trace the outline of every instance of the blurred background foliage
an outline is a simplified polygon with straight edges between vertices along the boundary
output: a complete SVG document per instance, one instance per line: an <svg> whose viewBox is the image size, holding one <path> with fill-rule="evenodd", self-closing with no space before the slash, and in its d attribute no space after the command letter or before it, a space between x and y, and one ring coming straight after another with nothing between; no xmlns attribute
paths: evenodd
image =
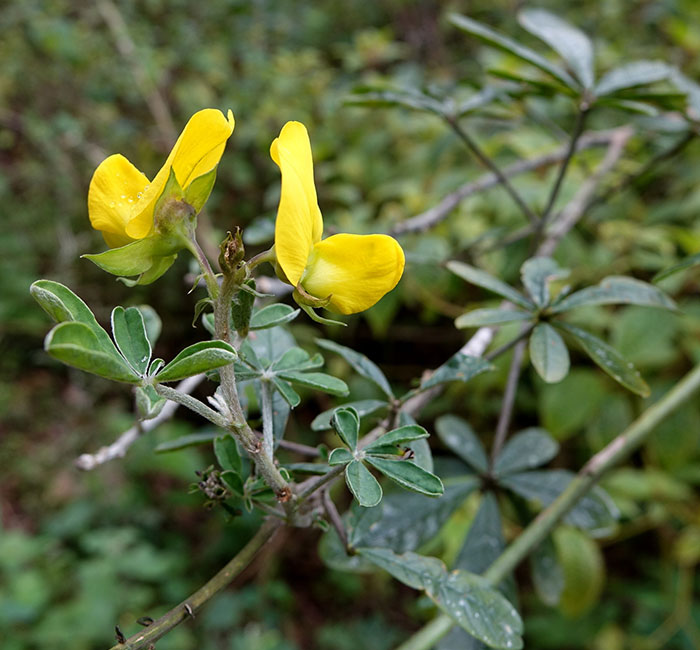
<svg viewBox="0 0 700 650"><path fill-rule="evenodd" d="M201 227L211 250L234 225L243 226L250 251L260 250L270 239L280 180L267 148L287 119L307 124L314 150L319 198L328 231L383 232L431 207L452 190L484 172L435 116L400 109L384 110L345 105L352 88L366 84L423 87L458 96L484 83L487 67L513 67L507 56L482 47L446 22L447 11L458 11L533 45L514 20L520 2L389 0L370 2L239 0L97 0L94 4L61 0L9 0L0 13L0 202L4 232L0 240L0 360L5 380L0 386L0 509L0 635L5 650L108 647L116 623L132 631L134 617L157 614L192 591L239 549L258 522L250 515L230 521L223 512L202 509L203 498L187 491L196 471L214 462L210 452L196 448L165 456L152 453L158 443L197 429L198 423L184 415L138 442L125 459L83 474L73 467L74 457L108 443L134 422L129 391L54 363L41 351L48 320L27 293L31 282L42 276L70 285L105 323L112 305L150 303L165 321L158 354L165 357L203 334L190 326L196 295L183 297L192 280L184 254L173 269L153 286L128 289L78 256L104 249L100 236L87 226L86 191L93 170L106 155L120 151L149 175L155 173L187 117L202 107L233 108L237 122ZM697 399L667 420L629 467L614 472L604 483L624 515L616 534L594 542L562 531L557 541L566 579L565 595L556 609L540 603L523 574L521 590L528 648L588 648L606 650L700 647L700 614L695 567L699 559L700 409ZM162 650L306 650L389 649L432 615L430 607L384 575L358 576L325 569L313 550L316 533L289 531L194 621L157 643ZM370 311L327 335L368 354L403 389L454 353L469 335L452 324L466 306L491 306L498 301L448 274L439 264L460 256L514 283L527 244L492 245L524 224L506 193L496 189L468 198L437 228L401 238L409 265L400 286ZM700 248L700 146L696 141L622 192L595 206L554 256L581 287L613 273L644 279ZM540 1L537 6L551 9L595 38L599 70L638 58L660 59L678 66L693 80L700 76L700 43L695 0ZM627 393L581 358L563 382L546 386L528 367L518 394L514 430L540 422L563 444L555 465L574 469L609 441L644 408L644 401ZM668 389L692 360L700 362L700 275L689 271L662 285L680 302L682 317L643 308L590 308L576 315L580 322L602 333L639 368L657 396ZM573 123L572 106L533 97L475 115L470 130L489 154L503 164L561 147ZM438 414L457 412L488 440L497 416L509 361L506 354L496 368L464 385L454 385L424 411L421 422L429 428ZM636 133L610 182L637 171L678 136L651 130L648 117L601 110L587 125L598 130L632 122ZM317 445L308 422L333 402L311 393L290 424L293 438ZM450 554L475 514L470 500L454 517L430 552ZM514 180L527 201L542 207L555 171L549 168ZM350 382L352 399L375 396L340 360L328 355L330 368ZM571 196L599 155L584 153L572 170L561 201ZM294 325L296 337L309 347L320 330L306 321ZM496 345L513 334L504 327Z"/></svg>

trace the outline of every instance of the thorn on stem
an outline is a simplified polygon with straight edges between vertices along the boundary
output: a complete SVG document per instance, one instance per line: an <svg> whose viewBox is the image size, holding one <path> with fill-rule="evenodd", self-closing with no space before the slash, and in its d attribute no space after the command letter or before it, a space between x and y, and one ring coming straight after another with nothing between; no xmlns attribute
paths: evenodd
<svg viewBox="0 0 700 650"><path fill-rule="evenodd" d="M148 616L144 616L137 619L137 623L142 626L147 627L152 624L154 621L153 617Z"/></svg>
<svg viewBox="0 0 700 650"><path fill-rule="evenodd" d="M126 643L126 639L119 626L120 625L115 625L115 635L116 639L119 644L124 644Z"/></svg>
<svg viewBox="0 0 700 650"><path fill-rule="evenodd" d="M190 618L195 619L195 615L193 610L191 606L187 603L185 603L184 606L185 611Z"/></svg>

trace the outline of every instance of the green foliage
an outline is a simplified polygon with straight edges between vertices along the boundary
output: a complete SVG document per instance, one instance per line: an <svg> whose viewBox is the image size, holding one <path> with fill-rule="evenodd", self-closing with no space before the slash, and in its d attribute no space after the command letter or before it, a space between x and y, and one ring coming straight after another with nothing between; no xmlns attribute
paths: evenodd
<svg viewBox="0 0 700 650"><path fill-rule="evenodd" d="M483 572L533 516L568 487L572 474L647 407L639 397L659 398L700 355L697 286L699 197L695 139L700 103L692 0L669 7L613 2L596 14L588 6L526 8L513 17L480 1L469 6L469 18L416 2L349 3L340 10L327 0L302 6L268 3L116 3L111 23L101 4L79 8L56 0L10 4L0 17L4 70L0 90L0 192L6 228L0 247L0 272L7 281L0 300L0 346L12 379L0 387L0 407L6 415L0 449L9 469L0 498L4 529L0 538L0 635L9 649L108 647L115 623L132 634L135 618L186 597L234 554L260 522L248 509L279 507L239 446L219 429L166 426L139 439L124 459L79 476L70 469L76 455L108 446L132 425L130 394L103 379L131 383L138 419L155 418L165 404L152 385L206 372L213 381L233 361L245 416L255 432L262 429L262 385L271 387L274 446L284 439L310 446L311 461L279 447L283 476L313 480L342 465L354 500L335 493L348 544L332 526L322 536L321 557L335 572L318 567L301 530L285 544L283 563L264 556L264 579L237 584L160 642L165 649L393 648L433 612L378 576L344 572L371 569L367 548L395 575L419 567L440 577L418 586L462 624L434 646L443 650L503 642L471 617L495 593L472 576L453 578L422 552L452 558L460 571ZM189 186L188 198L199 205L212 193L200 233L210 249L233 226L242 225L247 248L271 244L279 178L266 150L286 119L305 120L313 134L319 202L330 230L398 233L408 262L399 288L339 334L333 327L315 329L289 304L254 301L261 294L243 289L236 298L232 327L247 339L239 352L189 326L195 301L181 296L198 271L171 255L156 257L150 243L88 257L154 286L112 284L77 255L103 245L86 227L85 189L94 166L108 153L122 150L152 176L186 116L204 106L233 107L239 122L212 190L213 175ZM697 613L684 582L697 563L698 406L691 403L665 420L629 467L615 470L568 515L568 522L530 556L531 579L518 587L529 647L640 648L656 641L672 650L695 647ZM488 174L449 131L456 122L502 170L565 149L580 107L585 108L585 129L597 134L624 124L634 131L582 218L550 257L531 257L536 236L506 192L488 184ZM527 336L532 367L521 375L510 434L499 454L489 453L507 374L507 352L490 361L458 352L464 340L458 329L500 325L490 351ZM548 235L611 152L605 143L575 153L541 235ZM555 159L508 178L537 217L548 203L560 163ZM41 279L31 293L57 324L45 339L48 355L84 372L63 374L36 351L47 324L27 298L27 287L39 275L59 278L87 299L95 313L65 285ZM452 210L419 232L401 229L447 199ZM195 471L220 500L186 493ZM423 400L419 423L437 430L437 441L401 410ZM363 447L362 434L377 424L388 432ZM329 365L311 351L321 329ZM516 585L508 578L500 588L512 600ZM459 604L464 595L481 594L466 610ZM316 523L327 527L327 513L318 506ZM193 506L203 502L218 509L199 514ZM350 429L337 420L355 409ZM113 304L111 335L103 329ZM195 306L196 320L212 301ZM607 537L600 548L590 534ZM209 402L218 410L221 390Z"/></svg>

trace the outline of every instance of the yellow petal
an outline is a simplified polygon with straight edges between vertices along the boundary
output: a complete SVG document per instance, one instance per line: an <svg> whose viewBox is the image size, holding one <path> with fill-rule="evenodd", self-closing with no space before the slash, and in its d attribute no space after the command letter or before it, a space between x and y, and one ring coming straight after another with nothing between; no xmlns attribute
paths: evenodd
<svg viewBox="0 0 700 650"><path fill-rule="evenodd" d="M290 282L295 285L299 282L306 266L307 260L314 244L320 240L323 228L322 216L318 206L313 174L313 166L310 142L306 128L300 122L288 122L282 129L278 138L273 141L270 151L271 157L280 169L282 178L280 200L275 228L275 253L279 264Z"/></svg>
<svg viewBox="0 0 700 650"><path fill-rule="evenodd" d="M338 234L330 237L316 244L309 259L306 272L302 280L302 285L307 292L318 298L331 297L329 308L343 314L355 313L369 308L396 286L402 275L405 261L403 250L396 240L389 236L380 234L368 235Z"/></svg>
<svg viewBox="0 0 700 650"><path fill-rule="evenodd" d="M235 125L233 114L229 109L227 117L218 109L205 109L196 113L191 117L177 141L164 165L144 192L140 202L135 208L126 227L126 232L132 239L141 239L149 234L153 226L153 212L158 198L162 192L168 179L171 166L174 170L176 179L184 190L192 181L214 169L218 164L223 153L227 140L232 133Z"/></svg>
<svg viewBox="0 0 700 650"><path fill-rule="evenodd" d="M123 155L115 154L104 160L96 169L91 180L88 193L88 211L91 224L94 229L101 231L109 247L119 247L135 240L126 234L126 226L131 217L133 207L139 200L139 196L149 182L146 176L137 169Z"/></svg>

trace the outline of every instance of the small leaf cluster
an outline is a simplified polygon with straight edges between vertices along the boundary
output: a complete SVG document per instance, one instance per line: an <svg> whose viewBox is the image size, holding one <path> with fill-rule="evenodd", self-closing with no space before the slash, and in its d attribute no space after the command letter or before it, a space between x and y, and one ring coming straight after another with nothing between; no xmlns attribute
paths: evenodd
<svg viewBox="0 0 700 650"><path fill-rule="evenodd" d="M272 359L259 356L252 344L247 339L241 346L239 359L234 365L236 377L240 381L254 379L269 382L292 409L301 403L301 398L293 387L297 386L314 389L338 396L348 395L349 390L345 382L328 374L314 371L324 365L323 357L319 354L311 355L301 348L294 346L284 351L278 358ZM256 322L254 317L250 323Z"/></svg>
<svg viewBox="0 0 700 650"><path fill-rule="evenodd" d="M331 419L331 424L346 447L335 448L329 453L328 464L332 466L343 465L345 478L348 487L359 504L365 507L373 507L380 503L383 493L380 484L366 466L371 466L404 488L430 496L440 496L444 491L442 481L435 475L412 462L410 451L401 447L406 443L425 438L429 435L425 429L417 425L408 425L397 428L384 434L366 446L360 448L359 441L360 417L353 407L344 407L336 410Z"/></svg>
<svg viewBox="0 0 700 650"><path fill-rule="evenodd" d="M46 336L45 347L48 354L66 364L102 377L139 386L143 390L139 394L147 411L151 414L160 400L152 389L154 384L176 381L232 363L237 357L236 351L224 341L205 341L188 346L167 364L160 358L152 359L152 347L155 337L150 338L142 311L135 307L124 308L119 306L113 310L111 319L113 340L99 324L90 308L67 287L54 281L40 280L32 285L31 292L39 304L57 323Z"/></svg>
<svg viewBox="0 0 700 650"><path fill-rule="evenodd" d="M462 469L467 474L476 473L485 484L499 486L527 500L545 507L555 500L567 487L575 475L572 471L562 469L535 469L555 458L560 446L545 429L533 427L518 432L509 439L490 466L486 452L477 435L466 421L454 415L444 415L436 420L436 431L440 440L467 466ZM609 532L617 520L618 511L610 498L602 488L596 486L588 494L581 498L565 517L566 522L600 536Z"/></svg>
<svg viewBox="0 0 700 650"><path fill-rule="evenodd" d="M448 269L461 278L501 296L513 304L514 308L489 308L472 310L458 317L455 322L458 329L518 322L529 329L529 348L531 363L545 382L554 383L561 381L570 371L570 359L567 346L560 332L575 342L596 364L616 381L631 391L644 397L649 395L649 388L635 367L604 341L587 331L557 318L575 308L595 305L626 304L647 306L675 310L677 306L661 289L639 280L621 276L607 276L597 285L571 293L568 286L553 296L550 283L568 276L568 271L559 267L553 259L546 257L535 257L527 260L520 269L525 294L482 270L458 261L447 262Z"/></svg>

